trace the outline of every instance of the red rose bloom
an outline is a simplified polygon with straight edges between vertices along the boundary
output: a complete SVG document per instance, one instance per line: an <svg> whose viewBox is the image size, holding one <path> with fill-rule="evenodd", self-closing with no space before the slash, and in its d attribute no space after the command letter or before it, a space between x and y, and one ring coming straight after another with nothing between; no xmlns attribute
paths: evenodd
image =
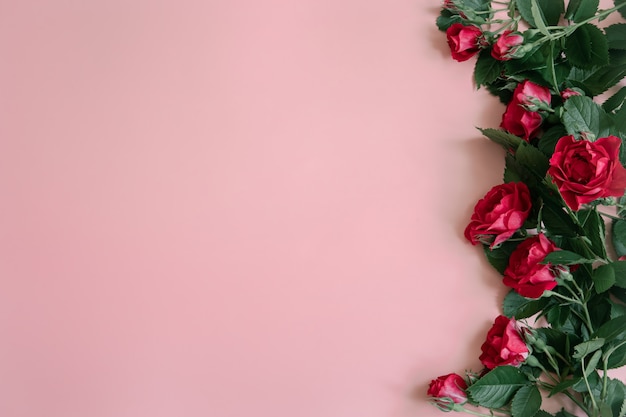
<svg viewBox="0 0 626 417"><path fill-rule="evenodd" d="M486 340L481 347L482 353L479 358L482 364L488 369L492 369L498 366L507 365L518 366L525 360L528 355L529 351L517 327L516 321L501 315L495 319L494 324L487 334Z"/></svg>
<svg viewBox="0 0 626 417"><path fill-rule="evenodd" d="M519 294L525 297L532 298L539 298L545 290L551 290L557 285L553 268L550 264L541 264L547 254L551 253L557 249L556 245L547 238L543 233L525 240L514 250L509 259L509 263L504 272L503 283L512 288Z"/></svg>
<svg viewBox="0 0 626 417"><path fill-rule="evenodd" d="M467 60L480 51L479 40L482 35L482 30L475 26L466 26L460 23L454 23L446 30L447 39L451 52L452 58L460 62Z"/></svg>
<svg viewBox="0 0 626 417"><path fill-rule="evenodd" d="M465 230L465 236L472 244L485 243L491 242L491 249L510 238L516 231L522 227L528 216L532 206L529 189L523 182L499 184L490 190L476 205L470 222Z"/></svg>
<svg viewBox="0 0 626 417"><path fill-rule="evenodd" d="M538 85L530 81L526 80L519 84L514 91L512 100L510 101L502 118L501 127L513 134L521 137L528 141L531 138L535 136L542 123L542 116L535 111L529 110L529 107L535 107L541 103L550 104L551 98L550 92L548 88Z"/></svg>
<svg viewBox="0 0 626 417"><path fill-rule="evenodd" d="M508 30L503 32L501 36L497 40L493 46L491 52L492 57L498 60L502 61L511 60L511 54L516 50L518 46L522 44L524 40L523 36L517 33Z"/></svg>
<svg viewBox="0 0 626 417"><path fill-rule="evenodd" d="M465 391L467 388L467 383L460 375L453 373L447 375L441 376L436 379L431 381L427 394L433 398L440 399L444 402L443 399L449 399L456 403L461 404L467 402L467 396Z"/></svg>
<svg viewBox="0 0 626 417"><path fill-rule="evenodd" d="M615 196L620 197L624 194L626 186L626 170L619 161L619 148L622 140L614 136L605 137L592 142L585 140L577 140L572 136L566 136L559 139L556 146L555 151L550 160L550 166L548 173L558 187L564 200L572 210L578 210L580 206L600 198Z"/></svg>

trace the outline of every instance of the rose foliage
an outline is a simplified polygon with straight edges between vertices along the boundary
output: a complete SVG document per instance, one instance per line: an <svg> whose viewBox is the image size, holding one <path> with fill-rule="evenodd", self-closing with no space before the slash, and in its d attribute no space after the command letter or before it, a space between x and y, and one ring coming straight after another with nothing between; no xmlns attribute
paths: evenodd
<svg viewBox="0 0 626 417"><path fill-rule="evenodd" d="M452 59L473 64L475 86L485 88L502 102L504 109L499 127L479 129L483 135L504 149L505 165L502 183L492 186L476 204L464 234L469 243L481 247L488 261L502 276L502 284L510 289L502 304L502 314L496 317L484 338L479 357L483 369L458 374L450 372L432 380L427 392L433 404L444 411L461 411L480 416L545 417L626 417L626 387L623 381L611 376L611 370L626 366L626 98L626 0L613 0L612 8L600 9L598 0L445 0L436 24L445 33ZM554 414L544 410L544 399L564 396L569 407Z"/></svg>

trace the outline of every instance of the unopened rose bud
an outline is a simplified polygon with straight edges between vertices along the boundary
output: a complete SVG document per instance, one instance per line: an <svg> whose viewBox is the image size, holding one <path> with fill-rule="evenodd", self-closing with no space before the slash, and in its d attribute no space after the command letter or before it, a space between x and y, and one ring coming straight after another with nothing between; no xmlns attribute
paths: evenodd
<svg viewBox="0 0 626 417"><path fill-rule="evenodd" d="M512 51L511 51L509 55L510 59L518 59L523 57L534 49L534 46L531 44L524 44L519 46Z"/></svg>
<svg viewBox="0 0 626 417"><path fill-rule="evenodd" d="M581 96L582 94L581 92L576 89L572 89L568 88L561 92L561 97L564 101L574 96Z"/></svg>
<svg viewBox="0 0 626 417"><path fill-rule="evenodd" d="M525 363L530 366L535 367L541 367L541 365L537 358L531 355L527 357Z"/></svg>

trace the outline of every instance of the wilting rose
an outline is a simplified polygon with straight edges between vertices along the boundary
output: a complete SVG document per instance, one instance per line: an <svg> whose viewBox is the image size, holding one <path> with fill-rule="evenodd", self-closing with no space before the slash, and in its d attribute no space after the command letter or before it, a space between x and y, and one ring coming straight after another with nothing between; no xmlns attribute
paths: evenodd
<svg viewBox="0 0 626 417"><path fill-rule="evenodd" d="M460 23L454 23L446 30L447 39L451 52L452 58L460 62L467 60L480 51L480 39L482 36L482 31L479 27L469 25L467 26Z"/></svg>
<svg viewBox="0 0 626 417"><path fill-rule="evenodd" d="M465 236L472 244L485 243L491 243L492 248L509 239L516 231L522 227L528 216L532 206L529 188L523 182L513 182L498 185L492 188L475 206L471 220L465 230Z"/></svg>
<svg viewBox="0 0 626 417"><path fill-rule="evenodd" d="M549 106L551 99L550 92L548 88L538 85L530 81L526 80L519 84L514 91L512 100L510 101L502 118L501 127L513 134L523 138L528 141L536 135L542 123L542 116L537 111L540 105Z"/></svg>
<svg viewBox="0 0 626 417"><path fill-rule="evenodd" d="M508 265L504 272L503 283L512 288L519 294L525 297L532 298L539 298L545 290L552 290L557 284L555 277L556 274L553 266L549 264L541 264L546 256L557 249L556 245L543 234L540 234L526 239L513 251L509 259Z"/></svg>
<svg viewBox="0 0 626 417"><path fill-rule="evenodd" d="M460 375L453 373L441 376L436 379L432 380L427 391L427 395L436 399L441 399L441 401L445 401L445 399L449 399L456 403L461 404L467 402L467 396L465 391L467 388L467 383Z"/></svg>
<svg viewBox="0 0 626 417"><path fill-rule="evenodd" d="M593 142L585 140L577 140L572 136L566 136L559 139L556 145L555 150L550 160L549 174L558 187L563 198L569 207L573 210L578 210L582 204L586 204L599 198L610 197L620 197L624 194L626 186L626 170L619 161L619 149L622 141L617 137L611 136L601 138Z"/></svg>
<svg viewBox="0 0 626 417"><path fill-rule="evenodd" d="M498 366L507 365L518 366L525 360L529 353L529 351L518 329L516 321L501 315L496 318L492 327L487 334L486 340L481 347L482 353L479 358L482 364L488 369L492 369Z"/></svg>
<svg viewBox="0 0 626 417"><path fill-rule="evenodd" d="M512 53L516 50L518 46L522 44L524 40L523 36L517 33L508 30L504 31L494 44L492 48L491 53L492 57L498 60L503 61L510 60Z"/></svg>

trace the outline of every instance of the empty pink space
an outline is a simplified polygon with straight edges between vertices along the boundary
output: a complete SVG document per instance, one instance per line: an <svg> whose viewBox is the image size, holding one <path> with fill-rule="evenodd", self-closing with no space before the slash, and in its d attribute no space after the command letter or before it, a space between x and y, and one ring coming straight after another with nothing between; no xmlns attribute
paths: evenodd
<svg viewBox="0 0 626 417"><path fill-rule="evenodd" d="M506 291L478 251L461 236L476 200L501 179L502 155L473 126L497 127L504 107L471 83L472 64L451 61L444 37L434 26L439 1L326 0L268 1L135 0L0 1L0 383L0 415L8 417L417 417L440 416L424 395L430 380L439 375L479 367L480 345Z"/></svg>

